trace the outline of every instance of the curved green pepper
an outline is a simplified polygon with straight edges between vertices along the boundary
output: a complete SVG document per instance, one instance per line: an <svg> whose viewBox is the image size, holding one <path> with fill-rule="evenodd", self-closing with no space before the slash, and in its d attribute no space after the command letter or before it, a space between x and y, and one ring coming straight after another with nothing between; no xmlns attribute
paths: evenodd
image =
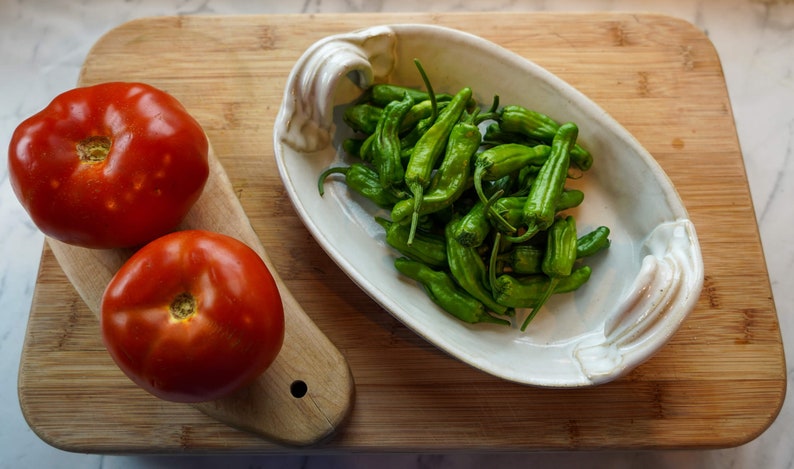
<svg viewBox="0 0 794 469"><path fill-rule="evenodd" d="M499 122L501 130L510 133L518 133L530 138L539 140L550 145L561 125L545 114L516 105L510 105L503 108L500 113ZM577 144L571 150L571 161L584 172L592 166L593 158L589 152Z"/></svg>
<svg viewBox="0 0 794 469"><path fill-rule="evenodd" d="M393 101L385 107L382 117L378 122L372 143L373 160L377 169L382 186L388 190L401 184L404 178L405 172L402 163L400 150L399 127L403 118L413 105L413 99L407 93L402 101Z"/></svg>
<svg viewBox="0 0 794 469"><path fill-rule="evenodd" d="M433 106L433 100L427 98L426 100L416 103L406 115L403 120L400 130L401 134L406 135L400 140L404 147L413 147L417 140L432 124L437 117L437 112L446 107L448 101L436 103L436 110Z"/></svg>
<svg viewBox="0 0 794 469"><path fill-rule="evenodd" d="M454 230L452 234L455 240L461 245L465 247L479 247L485 240L492 229L485 212L486 205L478 200L457 222Z"/></svg>
<svg viewBox="0 0 794 469"><path fill-rule="evenodd" d="M532 185L525 204L523 218L527 226L526 231L522 236L505 238L514 242L522 242L528 240L538 232L546 229L553 223L557 210L557 203L564 189L570 162L570 151L576 140L578 133L578 127L573 123L566 123L559 127L551 146L551 153L541 168L536 179Z"/></svg>
<svg viewBox="0 0 794 469"><path fill-rule="evenodd" d="M446 242L442 237L432 235L428 233L415 233L414 239L409 244L409 227L393 223L380 217L376 217L376 221L385 229L387 244L403 255L410 258L434 267L445 268L447 264Z"/></svg>
<svg viewBox="0 0 794 469"><path fill-rule="evenodd" d="M383 114L383 108L374 105L369 103L354 104L345 109L342 117L343 121L354 131L363 133L368 135L374 133L378 123Z"/></svg>
<svg viewBox="0 0 794 469"><path fill-rule="evenodd" d="M349 137L343 140L342 144L342 148L344 152L350 156L363 159L361 156L361 150L366 139L366 138Z"/></svg>
<svg viewBox="0 0 794 469"><path fill-rule="evenodd" d="M482 152L477 156L474 166L473 180L475 189L481 201L487 204L488 200L481 185L484 180L496 180L518 171L527 166L542 166L548 158L551 148L545 144L532 147L514 143L509 143L492 147ZM490 214L506 227L509 232L514 232L515 228L507 222L491 207Z"/></svg>
<svg viewBox="0 0 794 469"><path fill-rule="evenodd" d="M428 189L424 195L420 207L416 207L417 200L413 198L405 199L395 204L391 212L392 221L399 223L417 214L420 216L436 212L452 205L469 186L470 181L469 172L470 163L474 154L480 145L481 135L478 127L470 120L457 122L450 133L442 162L432 179ZM415 232L416 226L412 221L411 232Z"/></svg>
<svg viewBox="0 0 794 469"><path fill-rule="evenodd" d="M492 208L506 221L511 224L515 224L520 223L524 215L524 207L526 203L527 196L513 196L509 197L501 197L492 204ZM555 211L558 212L579 206L584 201L584 193L577 189L567 189L562 192L559 197L555 206Z"/></svg>
<svg viewBox="0 0 794 469"><path fill-rule="evenodd" d="M609 247L611 243L609 238L610 230L607 226L600 226L594 230L580 237L577 243L577 258L582 258L591 256Z"/></svg>
<svg viewBox="0 0 794 469"><path fill-rule="evenodd" d="M542 263L545 253L545 249L537 246L529 245L519 245L507 252L498 255L497 260L510 266L512 273L521 275L536 274L542 273Z"/></svg>
<svg viewBox="0 0 794 469"><path fill-rule="evenodd" d="M415 198L412 225L416 226L423 201L424 191L430 183L432 172L438 159L446 147L449 136L454 126L458 122L472 95L472 89L463 87L453 98L448 106L439 114L438 118L428 130L422 135L412 151L409 162L405 170L404 178L406 185Z"/></svg>
<svg viewBox="0 0 794 469"><path fill-rule="evenodd" d="M475 298L458 287L453 279L446 273L442 271L437 271L419 262L404 258L397 258L394 262L395 268L404 275L422 284L431 300L451 315L467 323L473 324L478 323L493 323L503 325L510 325L509 321L490 315L483 304Z"/></svg>
<svg viewBox="0 0 794 469"><path fill-rule="evenodd" d="M489 309L498 314L511 314L508 308L496 302L491 295L487 285L488 277L485 265L475 248L462 246L454 237L456 220L447 224L445 231L448 263L451 274L458 284L471 295L480 301Z"/></svg>
<svg viewBox="0 0 794 469"><path fill-rule="evenodd" d="M318 188L320 196L324 196L324 182L331 174L341 174L345 175L345 182L347 186L355 192L370 200L380 207L385 208L393 206L399 199L390 191L385 190L381 184L377 173L366 165L361 163L354 163L347 167L333 167L326 170L321 174L318 180Z"/></svg>
<svg viewBox="0 0 794 469"><path fill-rule="evenodd" d="M486 128L483 140L484 143L492 145L498 145L508 143L522 144L528 146L533 146L544 143L539 140L531 138L516 132L507 132L502 129L498 121L489 124Z"/></svg>
<svg viewBox="0 0 794 469"><path fill-rule="evenodd" d="M537 301L521 326L521 331L525 330L529 323L555 290L560 280L571 275L576 258L577 237L575 220L571 215L564 218L560 217L555 220L547 232L547 238L546 251L541 266L541 270L549 279L549 284L545 293Z"/></svg>
<svg viewBox="0 0 794 469"><path fill-rule="evenodd" d="M429 99L429 93L415 88L392 84L381 83L373 85L370 89L370 101L376 105L386 107L390 102L402 100L407 93L415 102L420 102ZM436 94L437 101L449 100L453 97L450 94Z"/></svg>
<svg viewBox="0 0 794 469"><path fill-rule="evenodd" d="M506 306L514 308L530 308L537 304L549 290L551 281L546 275L532 275L517 277L507 274L503 274L496 278L493 294L496 301ZM553 294L560 294L575 291L589 280L592 270L589 266L584 265L577 268L568 276L559 280L553 288Z"/></svg>

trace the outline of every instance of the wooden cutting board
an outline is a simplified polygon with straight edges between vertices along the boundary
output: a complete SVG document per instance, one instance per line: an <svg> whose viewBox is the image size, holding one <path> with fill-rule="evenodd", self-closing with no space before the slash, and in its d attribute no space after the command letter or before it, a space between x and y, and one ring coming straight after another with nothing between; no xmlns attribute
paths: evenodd
<svg viewBox="0 0 794 469"><path fill-rule="evenodd" d="M355 406L346 424L313 451L401 451L581 449L590 448L706 448L736 446L755 438L773 422L784 400L786 381L783 344L719 57L707 37L688 22L652 14L544 14L511 12L467 14L359 14L150 18L123 24L100 39L86 59L80 79L81 85L114 80L143 80L175 94L204 126L247 214L279 274L298 302L348 361L356 386ZM274 163L272 130L289 70L305 49L321 37L377 24L400 22L434 23L475 33L538 63L584 92L621 122L659 161L678 189L697 228L705 264L705 287L695 310L674 337L657 355L619 381L587 389L559 390L529 387L499 380L445 355L392 318L342 273L302 226L285 192ZM44 247L20 368L19 395L23 412L32 429L50 445L76 452L279 452L292 450L217 422L192 407L161 401L136 388L115 366L101 344L97 321L68 282L48 247Z"/></svg>

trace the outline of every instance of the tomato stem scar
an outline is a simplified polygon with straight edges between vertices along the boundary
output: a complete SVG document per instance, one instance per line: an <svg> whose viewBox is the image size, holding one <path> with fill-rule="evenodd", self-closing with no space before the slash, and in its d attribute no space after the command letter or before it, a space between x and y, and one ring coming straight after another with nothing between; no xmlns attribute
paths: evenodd
<svg viewBox="0 0 794 469"><path fill-rule="evenodd" d="M176 296L169 307L169 311L172 317L176 320L184 320L196 313L196 301L194 296L186 291Z"/></svg>
<svg viewBox="0 0 794 469"><path fill-rule="evenodd" d="M104 161L107 157L112 143L110 138L106 136L90 136L77 143L76 150L79 158L81 162L92 163L98 163Z"/></svg>

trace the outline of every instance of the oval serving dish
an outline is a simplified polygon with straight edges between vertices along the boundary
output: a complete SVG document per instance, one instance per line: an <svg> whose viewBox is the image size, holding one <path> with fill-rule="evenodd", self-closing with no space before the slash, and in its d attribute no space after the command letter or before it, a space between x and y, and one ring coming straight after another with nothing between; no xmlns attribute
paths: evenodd
<svg viewBox="0 0 794 469"><path fill-rule="evenodd" d="M456 30L430 25L402 24L375 27L325 38L307 49L290 73L274 131L275 154L281 178L300 217L320 245L348 276L378 303L408 327L445 352L481 370L507 380L531 385L563 388L589 386L615 380L648 359L667 342L696 303L703 285L703 264L695 230L672 183L650 154L619 124L585 96L543 68L487 40ZM586 194L584 203L573 211L581 234L603 224L611 228L612 247L587 261L594 271L588 283L573 293L552 296L527 329L488 324L468 325L450 316L432 302L418 284L399 275L392 263L397 254L385 243L383 230L374 217L390 215L349 191L342 182L326 180L324 197L319 196L316 179L325 168L351 163L339 146L351 134L340 118L345 108L373 83L386 82L423 88L413 59L420 59L436 92L453 93L465 86L473 88L476 100L487 107L496 93L503 104L517 104L546 113L559 122L572 121L580 126L579 142L594 155L594 166L570 186L578 188Z"/></svg>

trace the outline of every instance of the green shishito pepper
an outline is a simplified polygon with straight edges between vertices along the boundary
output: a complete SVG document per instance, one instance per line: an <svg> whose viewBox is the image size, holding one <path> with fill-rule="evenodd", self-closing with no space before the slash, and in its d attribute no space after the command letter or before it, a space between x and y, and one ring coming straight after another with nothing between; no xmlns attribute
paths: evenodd
<svg viewBox="0 0 794 469"><path fill-rule="evenodd" d="M486 128L483 140L486 144L495 145L510 143L522 144L528 146L534 146L542 143L540 140L528 137L522 134L514 132L507 132L503 130L498 122L491 122Z"/></svg>
<svg viewBox="0 0 794 469"><path fill-rule="evenodd" d="M421 63L417 58L413 60L427 89L425 94L426 98L420 100L417 94L417 100L427 104L429 108L429 113L415 122L416 124L411 125L411 130L401 138L402 155L407 158L409 162L415 145L422 137L433 125L438 117L440 107L437 96L427 75Z"/></svg>
<svg viewBox="0 0 794 469"><path fill-rule="evenodd" d="M503 274L496 278L494 289L494 298L501 304L515 308L527 308L535 306L549 290L551 281L547 275L530 275L518 277L507 274ZM575 291L589 280L592 270L590 266L584 265L577 268L568 276L559 280L553 288L553 294L560 294Z"/></svg>
<svg viewBox="0 0 794 469"><path fill-rule="evenodd" d="M556 206L556 211L558 212L572 208L578 207L584 200L585 195L581 190L575 189L564 189L557 201Z"/></svg>
<svg viewBox="0 0 794 469"><path fill-rule="evenodd" d="M599 226L598 228L580 237L577 243L577 258L582 258L591 256L609 247L611 243L609 238L610 230L607 226Z"/></svg>
<svg viewBox="0 0 794 469"><path fill-rule="evenodd" d="M343 140L342 144L342 148L345 153L353 157L362 159L362 147L367 138L350 137Z"/></svg>
<svg viewBox="0 0 794 469"><path fill-rule="evenodd" d="M417 208L415 198L404 199L394 205L391 213L392 221L401 223L417 213L421 216L439 211L452 205L461 195L469 185L469 170L472 157L481 144L481 134L472 117L455 124L450 133L443 159L437 171L433 176L427 192L424 194L421 206ZM412 222L410 232L415 233L416 225ZM414 238L410 236L409 243Z"/></svg>
<svg viewBox="0 0 794 469"><path fill-rule="evenodd" d="M418 89L394 84L381 83L373 85L370 89L370 98L371 102L378 106L385 106L394 101L402 100L407 93L416 103L430 99L429 93ZM453 97L450 94L435 94L436 101L444 101L449 100Z"/></svg>
<svg viewBox="0 0 794 469"><path fill-rule="evenodd" d="M411 149L419 139L433 123L437 117L438 111L446 107L448 101L436 103L434 99L429 99L416 103L406 115L403 120L400 131L402 136L401 141L404 150Z"/></svg>
<svg viewBox="0 0 794 469"><path fill-rule="evenodd" d="M452 234L454 238L461 246L468 247L479 247L485 240L491 231L491 226L486 215L486 204L480 201L478 201L471 207L467 213L460 218L456 225Z"/></svg>
<svg viewBox="0 0 794 469"><path fill-rule="evenodd" d="M577 231L574 217L570 215L566 217L558 217L549 229L547 233L546 253L543 260L542 267L543 272L553 279L567 277L571 272L575 261L577 257Z"/></svg>
<svg viewBox="0 0 794 469"><path fill-rule="evenodd" d="M387 190L400 185L403 181L405 174L401 159L401 149L399 135L400 122L413 105L413 99L407 93L402 100L390 102L384 109L383 114L377 125L372 144L373 159L377 169L382 186Z"/></svg>
<svg viewBox="0 0 794 469"><path fill-rule="evenodd" d="M545 247L526 244L528 245L519 245L506 252L497 255L497 259L500 263L505 264L510 267L511 273L523 275L542 273L542 264L545 253ZM576 251L576 260L591 256L609 247L610 243L608 238L609 232L609 227L602 226L580 237L577 242Z"/></svg>
<svg viewBox="0 0 794 469"><path fill-rule="evenodd" d="M359 153L358 156L362 161L370 163L375 164L374 158L374 154L372 151L373 143L378 134L372 133L364 139L360 144L358 150Z"/></svg>
<svg viewBox="0 0 794 469"><path fill-rule="evenodd" d="M513 196L509 197L504 197L500 198L493 203L491 207L495 213L502 217L503 220L511 225L520 223L523 219L524 209L527 197L525 196ZM577 189L567 189L562 192L559 197L555 206L555 211L558 212L579 206L584 201L584 193Z"/></svg>
<svg viewBox="0 0 794 469"><path fill-rule="evenodd" d="M331 174L343 174L345 177L345 182L348 187L355 192L370 200L380 207L385 208L393 206L399 199L391 192L384 189L380 182L378 174L373 170L364 164L360 163L354 163L347 167L333 167L326 170L321 174L318 180L318 188L320 196L324 196L324 182Z"/></svg>
<svg viewBox="0 0 794 469"><path fill-rule="evenodd" d="M407 226L394 223L381 217L376 217L376 221L385 229L387 244L406 257L419 261L433 267L443 268L447 266L446 242L442 237L423 233L415 233L414 239L409 244L409 229Z"/></svg>
<svg viewBox="0 0 794 469"><path fill-rule="evenodd" d="M360 103L348 107L343 114L343 121L352 129L357 132L368 134L374 133L377 125L383 114L383 108L374 105L369 103Z"/></svg>
<svg viewBox="0 0 794 469"><path fill-rule="evenodd" d="M557 217L547 232L547 240L546 249L541 266L542 271L549 279L548 289L537 301L521 326L521 331L525 330L529 323L552 294L561 280L571 275L576 260L577 250L576 252L577 241L576 224L573 216Z"/></svg>
<svg viewBox="0 0 794 469"><path fill-rule="evenodd" d="M385 109L367 102L349 106L343 113L343 120L352 130L368 136L375 134L377 126L383 115ZM405 114L399 123L399 133L402 134L410 131L410 135L421 132L418 122L431 117L433 110L431 100L427 99L413 105ZM354 156L359 156L361 147L364 139L360 138L350 138L345 141L344 148L348 153ZM406 139L414 138L407 136L401 139L401 146L406 147Z"/></svg>
<svg viewBox="0 0 794 469"><path fill-rule="evenodd" d="M516 105L510 105L503 108L500 113L499 127L503 132L520 134L532 139L536 139L547 144L551 143L560 126L555 120L545 114ZM586 171L592 166L593 158L589 152L577 144L571 150L571 160L581 171Z"/></svg>
<svg viewBox="0 0 794 469"><path fill-rule="evenodd" d="M491 323L510 326L510 321L492 316L481 302L466 292L460 289L452 278L445 271L437 271L422 263L405 258L397 258L394 262L395 268L404 275L419 282L423 285L431 300L451 315L467 323L473 324L478 323Z"/></svg>
<svg viewBox="0 0 794 469"><path fill-rule="evenodd" d="M471 295L481 302L490 310L500 315L513 314L508 308L496 302L493 298L487 286L488 277L485 264L475 248L466 247L457 242L454 236L457 220L453 220L446 225L445 230L447 257L450 272L458 284Z"/></svg>
<svg viewBox="0 0 794 469"><path fill-rule="evenodd" d="M498 260L512 266L514 272L524 274L541 273L541 263L546 250L534 245L522 244L515 246L512 250L498 254ZM611 242L609 238L610 230L605 226L601 226L580 237L577 242L577 249L576 258L580 259L594 255L610 246ZM498 200L498 204L502 214L509 221L516 219L520 216L520 197L511 197ZM578 199L580 191L576 190L564 191L572 194L571 199ZM506 207L509 203L512 206Z"/></svg>
<svg viewBox="0 0 794 469"><path fill-rule="evenodd" d="M434 113L419 120L400 140L402 156L408 158L410 161L410 157L416 144L420 139L434 123L437 118L437 109Z"/></svg>
<svg viewBox="0 0 794 469"><path fill-rule="evenodd" d="M507 252L498 255L497 260L510 266L512 273L521 275L536 274L542 273L542 263L545 253L545 249L537 246L529 245L520 245Z"/></svg>
<svg viewBox="0 0 794 469"><path fill-rule="evenodd" d="M433 124L419 139L412 151L404 176L405 183L414 198L414 209L412 217L412 230L415 230L423 201L424 191L430 183L432 172L438 159L445 150L450 133L461 117L472 96L472 89L463 87L452 99L449 104L439 115L437 119Z"/></svg>
<svg viewBox="0 0 794 469"><path fill-rule="evenodd" d="M480 200L484 203L488 204L488 198L483 191L482 182L486 180L493 181L518 171L527 166L540 166L544 164L550 153L550 147L546 145L528 146L516 143L508 143L489 148L479 154L474 164L473 183ZM506 226L509 232L515 232L514 228L508 223L491 207L490 215Z"/></svg>
<svg viewBox="0 0 794 469"><path fill-rule="evenodd" d="M569 122L559 127L552 143L550 155L539 171L538 175L531 187L525 203L523 217L527 226L524 234L516 237L506 236L509 241L518 243L526 241L540 231L547 229L554 221L558 201L563 192L570 163L570 150L574 145L578 135L578 128L575 123Z"/></svg>

